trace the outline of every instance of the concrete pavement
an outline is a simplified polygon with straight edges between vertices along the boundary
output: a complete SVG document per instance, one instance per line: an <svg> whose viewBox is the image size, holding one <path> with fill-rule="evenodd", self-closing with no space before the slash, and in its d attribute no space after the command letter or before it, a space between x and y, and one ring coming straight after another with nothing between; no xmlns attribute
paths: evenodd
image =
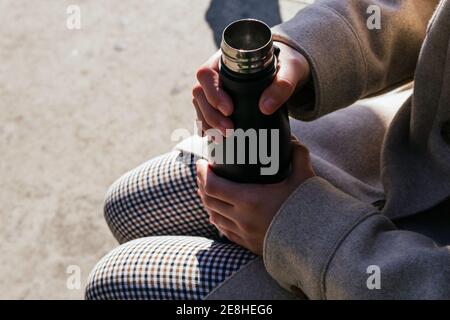
<svg viewBox="0 0 450 320"><path fill-rule="evenodd" d="M228 21L247 16L262 18L273 24L289 18L304 5L305 1L195 0L191 1L121 0L45 0L32 2L24 0L2 0L0 4L0 169L0 253L0 299L79 299L83 298L83 288L89 272L101 257L117 245L103 220L102 207L105 190L120 175L156 155L170 150L174 143L170 141L170 133L177 128L193 128L194 113L191 106L191 92L196 68L217 49L218 33ZM68 30L66 26L66 9L69 4L79 5L81 12L81 30ZM80 267L82 288L67 289L67 268L72 265Z"/></svg>

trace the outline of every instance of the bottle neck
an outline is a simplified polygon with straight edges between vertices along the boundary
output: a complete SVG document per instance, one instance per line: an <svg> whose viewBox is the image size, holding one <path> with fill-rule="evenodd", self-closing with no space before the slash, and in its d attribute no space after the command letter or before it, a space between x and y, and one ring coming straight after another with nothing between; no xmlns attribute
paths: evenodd
<svg viewBox="0 0 450 320"><path fill-rule="evenodd" d="M273 62L274 54L274 50L271 42L266 48L262 48L251 52L243 51L228 47L226 44L222 44L222 62L227 68L236 73L241 74L250 74L257 73L269 67Z"/></svg>
<svg viewBox="0 0 450 320"><path fill-rule="evenodd" d="M219 65L220 71L228 77L234 79L238 81L241 80L250 80L255 79L262 78L273 73L277 66L277 59L276 55L273 55L269 64L266 64L264 68L251 73L247 73L237 72L232 69L226 64L224 62L224 56L222 55Z"/></svg>

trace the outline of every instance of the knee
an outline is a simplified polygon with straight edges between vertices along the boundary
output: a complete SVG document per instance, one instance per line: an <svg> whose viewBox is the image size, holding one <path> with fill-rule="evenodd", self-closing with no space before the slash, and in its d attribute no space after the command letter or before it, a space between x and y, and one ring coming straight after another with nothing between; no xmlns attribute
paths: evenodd
<svg viewBox="0 0 450 320"><path fill-rule="evenodd" d="M88 281L87 285L85 289L85 300L107 300L108 298L106 294L107 292L106 288L103 288L101 283L95 281L91 276ZM96 270L92 271L96 273Z"/></svg>
<svg viewBox="0 0 450 320"><path fill-rule="evenodd" d="M117 247L104 256L95 266L91 272L88 278L85 289L85 300L126 300L149 299L154 298L154 293L158 291L158 287L153 285L153 282L144 280L144 278L151 277L153 273L148 273L147 270L152 270L152 267L145 264L151 256L151 249L156 246L160 245L160 241L147 238L143 238L130 241ZM145 249L150 246L149 250Z"/></svg>
<svg viewBox="0 0 450 320"><path fill-rule="evenodd" d="M129 207L132 202L132 195L129 191L132 183L126 175L125 175L112 184L107 191L104 202L103 209L104 217L108 226L116 239L121 243L131 240L130 237L130 232L128 232L127 227L132 219L130 216L132 213Z"/></svg>
<svg viewBox="0 0 450 320"><path fill-rule="evenodd" d="M104 217L112 233L119 243L122 243L142 237L154 235L153 230L157 221L154 208L158 206L154 202L154 195L158 187L157 168L152 160L125 174L112 184L107 191L103 207Z"/></svg>
<svg viewBox="0 0 450 320"><path fill-rule="evenodd" d="M107 279L108 278L104 278L102 270L107 266L105 260L106 256L99 261L91 272L88 279L85 289L85 300L105 300L109 298L108 294L108 289L109 285Z"/></svg>
<svg viewBox="0 0 450 320"><path fill-rule="evenodd" d="M118 268L116 264L111 262L113 255L118 249L116 248L109 253L100 260L95 266L89 275L87 283L85 289L85 300L103 300L120 299L120 290L121 286L120 282L120 277L114 275Z"/></svg>
<svg viewBox="0 0 450 320"><path fill-rule="evenodd" d="M112 250L99 260L90 273L85 288L85 300L111 300L136 299L137 297L133 295L134 291L132 290L136 284L130 280L133 275L132 272L136 258L138 258L135 254L135 250L142 242L142 240L134 240L121 245Z"/></svg>
<svg viewBox="0 0 450 320"><path fill-rule="evenodd" d="M188 227L184 223L179 214L179 197L170 196L179 192L186 194L194 189L195 181L192 177L193 167L189 161L189 165L179 159L180 155L179 151L172 152L155 158L129 172L116 181L109 189L106 196L104 206L104 217L115 238L121 243L143 237L185 233ZM174 177L178 181L173 181Z"/></svg>

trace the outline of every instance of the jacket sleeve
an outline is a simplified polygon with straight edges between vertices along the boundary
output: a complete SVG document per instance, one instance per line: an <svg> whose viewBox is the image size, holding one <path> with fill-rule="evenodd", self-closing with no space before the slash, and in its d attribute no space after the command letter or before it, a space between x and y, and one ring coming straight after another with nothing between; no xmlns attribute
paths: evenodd
<svg viewBox="0 0 450 320"><path fill-rule="evenodd" d="M314 177L301 184L284 204L273 220L265 237L263 258L267 271L281 286L293 293L300 290L312 299L450 299L450 246L438 246L433 240L418 233L396 229L394 223L372 206L362 202L339 190L320 177Z"/></svg>
<svg viewBox="0 0 450 320"><path fill-rule="evenodd" d="M273 28L274 40L286 43L301 52L310 63L312 72L312 82L299 91L287 102L291 116L304 121L312 120L343 107L347 106L362 98L389 90L412 80L421 45L425 37L427 25L439 0L395 0L391 1L373 0L320 0L302 10L292 19ZM373 18L380 14L380 25L375 24Z"/></svg>

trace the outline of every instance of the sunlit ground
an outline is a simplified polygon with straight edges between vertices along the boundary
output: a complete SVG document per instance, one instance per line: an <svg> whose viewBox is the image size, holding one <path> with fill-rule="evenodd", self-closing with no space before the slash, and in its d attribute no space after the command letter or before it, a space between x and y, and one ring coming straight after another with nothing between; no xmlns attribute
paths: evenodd
<svg viewBox="0 0 450 320"><path fill-rule="evenodd" d="M117 245L102 218L103 197L108 186L124 172L158 154L169 151L175 142L170 142L170 133L178 127L193 128L194 113L191 104L191 92L196 68L217 49L215 41L222 24L237 17L257 15L278 22L294 15L304 1L282 0L278 6L277 1L259 1L257 6L242 6L240 1L176 1L109 0L87 1L44 0L31 2L26 0L2 0L0 4L0 146L1 153L0 170L0 250L2 254L0 269L0 298L82 298L84 282L97 260ZM68 30L66 26L68 4L77 4L81 9L81 30ZM67 271L81 270L81 287L71 290L66 287Z"/></svg>

